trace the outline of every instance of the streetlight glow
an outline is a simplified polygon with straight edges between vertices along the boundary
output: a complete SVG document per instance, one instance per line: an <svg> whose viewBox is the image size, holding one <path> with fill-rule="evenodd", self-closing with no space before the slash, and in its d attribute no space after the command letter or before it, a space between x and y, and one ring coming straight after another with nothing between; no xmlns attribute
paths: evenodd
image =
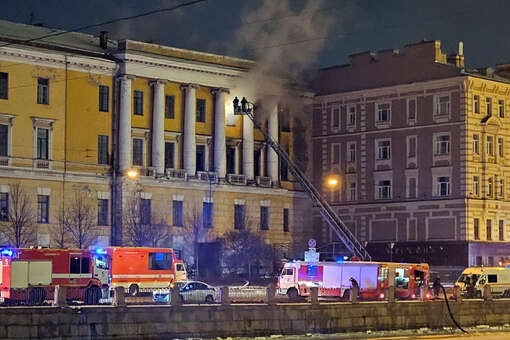
<svg viewBox="0 0 510 340"><path fill-rule="evenodd" d="M328 186L333 187L338 185L339 183L338 179L334 177L329 177L327 180L327 182Z"/></svg>
<svg viewBox="0 0 510 340"><path fill-rule="evenodd" d="M127 172L128 177L132 178L133 179L137 177L138 177L138 171L134 169L132 169Z"/></svg>

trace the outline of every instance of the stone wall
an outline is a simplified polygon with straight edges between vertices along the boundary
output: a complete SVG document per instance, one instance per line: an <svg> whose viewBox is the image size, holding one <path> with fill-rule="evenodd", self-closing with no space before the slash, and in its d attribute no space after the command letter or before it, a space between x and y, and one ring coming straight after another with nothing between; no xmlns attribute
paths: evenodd
<svg viewBox="0 0 510 340"><path fill-rule="evenodd" d="M254 305L208 306L174 306L86 307L59 308L53 307L8 307L0 308L0 339L28 339L32 338L45 339L133 339L202 337L207 338L234 336L246 336L250 337L275 334L329 333L354 331L410 329L426 327L433 329L453 326L444 301L418 302L411 301L394 303L378 302L369 302L356 304L344 303L329 303L317 305L305 304ZM488 325L502 325L510 323L510 299L491 301L464 301L460 303L451 303L452 310L459 323L463 326Z"/></svg>

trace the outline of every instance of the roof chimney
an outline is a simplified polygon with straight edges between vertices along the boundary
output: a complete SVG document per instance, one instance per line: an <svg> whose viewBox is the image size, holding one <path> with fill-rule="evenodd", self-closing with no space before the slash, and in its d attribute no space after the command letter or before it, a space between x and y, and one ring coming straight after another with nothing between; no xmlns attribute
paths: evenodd
<svg viewBox="0 0 510 340"><path fill-rule="evenodd" d="M459 56L463 56L463 42L461 41L459 41L458 48L458 54Z"/></svg>
<svg viewBox="0 0 510 340"><path fill-rule="evenodd" d="M108 32L106 31L101 31L100 34L100 47L103 49L107 49L108 39Z"/></svg>

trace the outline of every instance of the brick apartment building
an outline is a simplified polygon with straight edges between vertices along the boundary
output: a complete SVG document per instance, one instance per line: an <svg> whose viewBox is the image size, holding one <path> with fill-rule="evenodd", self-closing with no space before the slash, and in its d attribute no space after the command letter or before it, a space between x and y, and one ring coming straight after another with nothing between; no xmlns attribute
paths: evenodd
<svg viewBox="0 0 510 340"><path fill-rule="evenodd" d="M367 245L367 249L375 259L413 262L422 261L437 266L494 265L510 256L510 134L510 65L499 65L492 68L478 69L465 68L461 43L457 54L448 55L442 52L439 41L425 41L408 45L402 51L390 50L350 55L350 64L325 68L319 71L313 118L314 181L354 234ZM317 216L314 223L319 241L322 245L337 241ZM338 177L340 185L332 188L326 186L328 176Z"/></svg>

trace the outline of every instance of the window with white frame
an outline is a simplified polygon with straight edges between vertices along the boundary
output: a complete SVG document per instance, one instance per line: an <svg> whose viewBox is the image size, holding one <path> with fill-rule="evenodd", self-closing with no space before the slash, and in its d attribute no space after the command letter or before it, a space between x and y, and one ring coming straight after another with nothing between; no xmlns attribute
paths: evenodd
<svg viewBox="0 0 510 340"><path fill-rule="evenodd" d="M487 136L486 150L488 155L492 156L493 154L493 137L491 136Z"/></svg>
<svg viewBox="0 0 510 340"><path fill-rule="evenodd" d="M378 199L382 200L383 199L391 199L391 181L389 180L383 180L378 182Z"/></svg>
<svg viewBox="0 0 510 340"><path fill-rule="evenodd" d="M332 144L332 148L331 163L334 164L339 164L340 162L340 144L334 143L336 144Z"/></svg>
<svg viewBox="0 0 510 340"><path fill-rule="evenodd" d="M351 126L355 126L356 122L356 106L354 105L350 106L349 105L348 112L348 124Z"/></svg>
<svg viewBox="0 0 510 340"><path fill-rule="evenodd" d="M448 95L446 96L440 96L436 98L436 115L449 115L450 111L450 96Z"/></svg>
<svg viewBox="0 0 510 340"><path fill-rule="evenodd" d="M340 127L340 110L338 106L336 108L335 106L332 110L331 124L332 128L337 129Z"/></svg>
<svg viewBox="0 0 510 340"><path fill-rule="evenodd" d="M36 128L36 158L40 160L48 160L50 156L49 148L50 142L49 144L50 138L50 129L46 128L38 128L40 127Z"/></svg>
<svg viewBox="0 0 510 340"><path fill-rule="evenodd" d="M493 178L491 177L489 177L488 180L487 192L487 196L492 197L493 195Z"/></svg>
<svg viewBox="0 0 510 340"><path fill-rule="evenodd" d="M9 156L9 132L10 126L6 124L0 124L0 156L4 156L5 157Z"/></svg>
<svg viewBox="0 0 510 340"><path fill-rule="evenodd" d="M378 160L389 160L391 156L391 143L389 140L385 140L383 141L379 141L378 144Z"/></svg>
<svg viewBox="0 0 510 340"><path fill-rule="evenodd" d="M478 196L479 196L479 177L477 176L473 176L473 195Z"/></svg>
<svg viewBox="0 0 510 340"><path fill-rule="evenodd" d="M350 163L354 163L356 160L356 143L348 143L349 161Z"/></svg>
<svg viewBox="0 0 510 340"><path fill-rule="evenodd" d="M478 134L474 134L473 137L473 153L475 154L479 154L479 136Z"/></svg>
<svg viewBox="0 0 510 340"><path fill-rule="evenodd" d="M480 99L478 95L474 95L473 98L473 110L476 114L480 113Z"/></svg>
<svg viewBox="0 0 510 340"><path fill-rule="evenodd" d="M132 159L132 164L136 166L143 166L144 164L144 139L140 138L133 138L132 143L133 150Z"/></svg>
<svg viewBox="0 0 510 340"><path fill-rule="evenodd" d="M436 137L436 149L435 151L436 155L448 155L450 151L450 136L448 135L439 135L437 136Z"/></svg>
<svg viewBox="0 0 510 340"><path fill-rule="evenodd" d="M505 104L504 100L499 100L498 103L498 113L500 118L504 118L505 112Z"/></svg>
<svg viewBox="0 0 510 340"><path fill-rule="evenodd" d="M378 104L378 111L377 122L388 122L390 121L391 107L389 103L386 103L382 104Z"/></svg>
<svg viewBox="0 0 510 340"><path fill-rule="evenodd" d="M357 196L356 189L356 182L351 182L349 188L349 200L351 201L355 201L356 199L356 194Z"/></svg>
<svg viewBox="0 0 510 340"><path fill-rule="evenodd" d="M449 196L450 194L450 178L445 176L443 177L438 177L437 180L437 196Z"/></svg>
<svg viewBox="0 0 510 340"><path fill-rule="evenodd" d="M486 100L486 114L489 116L493 115L492 114L492 99L489 97L487 97Z"/></svg>
<svg viewBox="0 0 510 340"><path fill-rule="evenodd" d="M504 197L504 187L505 187L504 183L504 179L500 179L499 184L499 195L500 197Z"/></svg>
<svg viewBox="0 0 510 340"><path fill-rule="evenodd" d="M504 142L503 138L498 138L498 155L499 157L503 157L503 155L504 149L503 151Z"/></svg>

